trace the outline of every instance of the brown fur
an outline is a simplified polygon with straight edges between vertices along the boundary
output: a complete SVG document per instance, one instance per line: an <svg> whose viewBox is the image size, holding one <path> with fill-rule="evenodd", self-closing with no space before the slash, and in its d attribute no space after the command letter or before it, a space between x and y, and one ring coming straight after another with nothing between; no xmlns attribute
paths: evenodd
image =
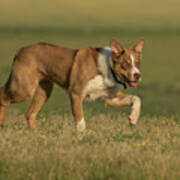
<svg viewBox="0 0 180 180"><path fill-rule="evenodd" d="M99 74L97 67L98 55L98 48L90 48L92 47L83 48L79 50L61 47L46 43L39 43L33 45L27 46L20 49L16 55L12 66L12 70L7 82L4 86L0 88L0 126L3 126L4 118L6 109L9 105L13 103L17 103L28 100L30 98L32 98L32 102L26 114L26 118L30 127L35 129L36 125L35 120L38 113L42 107L46 102L50 96L53 89L53 83L57 84L63 88L68 92L70 98L73 115L77 124L83 117L82 103L83 99L83 91L89 81ZM114 71L121 77L121 75L123 70L118 68L121 61L116 60L123 57L115 53L113 58L114 62L113 67ZM119 51L123 50L118 44L114 44L117 46L117 53L122 53ZM118 95L119 100L120 100L127 95L123 96ZM135 47L139 52L140 54L140 47ZM112 43L111 45L112 49L113 47ZM127 49L126 51L131 51Z"/></svg>
<svg viewBox="0 0 180 180"><path fill-rule="evenodd" d="M76 50L57 46L45 43L40 43L21 48L16 55L12 66L12 70L9 78L5 86L0 89L0 125L3 125L5 111L8 106L12 103L17 103L28 100L30 98L32 98L32 103L29 108L26 114L26 118L31 128L35 128L35 119L37 114L41 108L45 103L51 94L53 87L53 83L56 83L68 91L72 102L72 108L75 119L79 120L81 116L82 112L74 113L76 109L81 109L81 103L82 99L81 97L83 88L89 80L95 76L97 72L96 67L96 59L94 58L97 52L92 48L84 48L80 50Z"/></svg>

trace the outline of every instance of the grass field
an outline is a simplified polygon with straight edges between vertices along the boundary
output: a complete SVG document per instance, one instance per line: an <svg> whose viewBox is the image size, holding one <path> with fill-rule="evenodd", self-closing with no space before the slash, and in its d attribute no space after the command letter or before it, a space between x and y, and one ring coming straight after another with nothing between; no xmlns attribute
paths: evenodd
<svg viewBox="0 0 180 180"><path fill-rule="evenodd" d="M127 47L133 46L139 40L144 37L147 41L144 50L142 62L142 82L138 88L121 90L125 93L130 93L140 96L142 100L142 113L136 128L130 128L127 119L130 108L106 108L101 100L84 103L85 118L87 123L87 129L85 133L79 134L75 131L70 109L69 101L66 93L55 85L52 96L38 116L38 129L33 131L28 129L23 114L28 107L30 101L24 103L13 105L8 109L4 128L0 130L0 180L19 180L30 179L34 180L85 179L123 179L176 180L180 179L179 169L180 165L180 83L180 55L179 51L180 45L180 15L179 10L180 4L178 0L155 1L147 2L142 0L130 1L125 0L117 1L91 1L82 3L71 1L56 1L51 4L47 1L17 1L2 0L0 4L0 13L0 87L4 84L8 77L14 55L19 47L41 41L77 48L88 46L108 46L111 38L116 38L123 45Z"/></svg>

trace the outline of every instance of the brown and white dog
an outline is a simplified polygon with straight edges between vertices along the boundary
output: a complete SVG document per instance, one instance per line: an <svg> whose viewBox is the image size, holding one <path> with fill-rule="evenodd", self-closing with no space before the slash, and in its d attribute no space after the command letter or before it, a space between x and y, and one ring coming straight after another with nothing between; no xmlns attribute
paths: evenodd
<svg viewBox="0 0 180 180"><path fill-rule="evenodd" d="M120 85L125 86L136 87L141 79L140 70L140 59L142 55L142 51L145 41L141 40L134 48L124 48L115 40L111 40L110 47L96 48L88 47L80 49L75 49L65 48L45 43L39 43L21 48L14 58L11 72L7 82L0 90L0 126L3 126L4 119L6 108L11 104L25 101L32 97L32 102L26 114L26 118L30 127L35 129L36 125L35 119L42 106L44 105L51 94L53 88L53 84L55 83L62 87L67 91L70 98L73 116L78 130L82 132L85 128L85 124L82 107L82 100L87 99L94 100L98 98L104 98L107 105L114 106L128 106L132 105L132 110L129 118L130 124L136 124L139 117L141 105L141 101L139 97L132 95L125 95L120 92Z"/></svg>

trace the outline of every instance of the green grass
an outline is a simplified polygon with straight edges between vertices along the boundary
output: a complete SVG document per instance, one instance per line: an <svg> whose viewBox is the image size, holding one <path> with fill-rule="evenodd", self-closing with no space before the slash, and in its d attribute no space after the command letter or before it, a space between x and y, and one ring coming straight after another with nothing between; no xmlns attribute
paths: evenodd
<svg viewBox="0 0 180 180"><path fill-rule="evenodd" d="M179 44L180 40L180 17L179 8L180 4L178 0L153 1L146 2L142 0L131 1L125 0L118 1L114 0L110 1L87 1L57 0L49 1L45 0L17 1L1 0L0 5L0 87L4 84L9 75L13 57L19 48L26 45L41 41L62 45L66 47L79 48L86 46L108 46L111 38L115 38L126 47L132 46L142 38L147 40L144 50L141 69L143 81L138 88L121 90L125 93L130 93L140 96L142 100L142 113L136 128L129 127L127 118L131 108L107 108L101 100L84 103L84 111L87 128L85 133L80 134L76 132L71 114L69 100L65 92L55 85L52 96L39 114L37 119L38 127L35 131L28 130L24 115L31 101L13 105L8 109L4 128L0 130L0 180L30 180L91 179L111 179L176 180L180 179L179 167L180 163L180 108L179 98L180 92L179 70L180 64Z"/></svg>

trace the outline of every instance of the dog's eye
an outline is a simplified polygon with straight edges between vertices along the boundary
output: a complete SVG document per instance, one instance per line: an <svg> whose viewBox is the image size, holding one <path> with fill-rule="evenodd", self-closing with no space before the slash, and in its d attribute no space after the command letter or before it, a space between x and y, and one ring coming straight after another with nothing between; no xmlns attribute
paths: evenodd
<svg viewBox="0 0 180 180"><path fill-rule="evenodd" d="M130 66L130 64L125 61L121 64L121 68L125 70L127 70Z"/></svg>

